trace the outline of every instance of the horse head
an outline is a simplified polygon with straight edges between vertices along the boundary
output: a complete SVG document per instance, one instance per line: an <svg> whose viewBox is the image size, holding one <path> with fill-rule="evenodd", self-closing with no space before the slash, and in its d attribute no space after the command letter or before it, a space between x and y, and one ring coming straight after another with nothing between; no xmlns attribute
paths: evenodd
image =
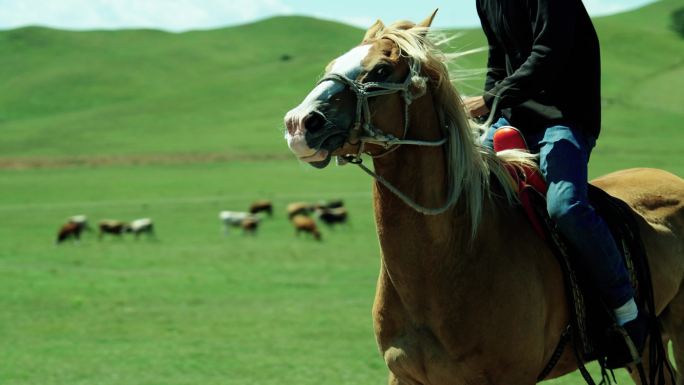
<svg viewBox="0 0 684 385"><path fill-rule="evenodd" d="M406 135L409 103L425 94L426 80L421 75L421 61L403 49L400 40L411 40L413 45L423 45L427 43L426 34L437 11L420 23L416 24L404 21L395 23L387 27L379 20L368 30L360 44L328 64L323 78L298 106L288 112L285 118L287 142L290 148L299 159L319 168L327 167L332 156L344 156L365 153L372 155L381 154ZM383 114L374 114L375 109L382 109ZM388 35L387 29L395 32Z"/></svg>
<svg viewBox="0 0 684 385"><path fill-rule="evenodd" d="M484 195L489 193L488 181L491 172L504 182L505 197L515 200L506 167L492 154L488 153L476 142L477 136L467 119L460 95L451 82L447 65L450 55L444 54L427 33L437 11L418 24L401 20L386 27L380 20L370 27L360 44L329 64L321 80L300 105L287 113L285 119L287 144L298 158L318 168L326 167L334 155L358 165L412 209L426 215L438 215L452 208L462 195L466 195L466 206L472 221L472 234L477 230ZM414 197L431 189L425 188L406 194L417 186L415 178L421 178L421 186L435 186L430 198L419 201ZM361 164L362 153L373 157L374 171Z"/></svg>

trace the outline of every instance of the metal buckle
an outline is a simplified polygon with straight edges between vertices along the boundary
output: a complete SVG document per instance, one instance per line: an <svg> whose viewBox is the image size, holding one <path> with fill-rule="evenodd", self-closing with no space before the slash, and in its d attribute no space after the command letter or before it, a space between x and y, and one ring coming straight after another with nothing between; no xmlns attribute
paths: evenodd
<svg viewBox="0 0 684 385"><path fill-rule="evenodd" d="M342 156L342 158L347 162L353 164L360 164L362 163L362 159L360 156L351 154L350 154Z"/></svg>

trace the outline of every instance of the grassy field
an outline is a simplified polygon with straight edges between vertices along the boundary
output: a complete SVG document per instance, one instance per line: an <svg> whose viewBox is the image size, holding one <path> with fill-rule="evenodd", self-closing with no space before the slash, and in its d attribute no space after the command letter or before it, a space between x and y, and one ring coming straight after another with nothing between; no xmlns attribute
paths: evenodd
<svg viewBox="0 0 684 385"><path fill-rule="evenodd" d="M232 163L90 169L32 170L2 174L12 184L2 190L0 269L0 308L0 339L0 384L246 384L319 383L323 380L339 383L379 383L385 369L375 349L369 314L378 263L378 247L371 220L368 182L350 169L336 169L324 177L328 186L290 162L244 163ZM80 245L53 246L52 241L59 220L75 212L85 212L93 218L152 216L157 224L158 241L106 239L100 243L89 233ZM343 196L353 216L348 228L323 231L323 243L304 237L296 239L283 211L286 201ZM257 237L243 237L238 232L223 237L217 215L220 208L244 209L254 196L273 198L277 211L273 219L267 219ZM265 166L279 178L261 175ZM249 185L254 193L244 192Z"/></svg>
<svg viewBox="0 0 684 385"><path fill-rule="evenodd" d="M0 93L0 304L0 385L99 384L385 384L386 368L375 347L370 312L379 260L370 202L370 180L353 167L333 167L319 172L296 162L289 154L281 134L282 116L311 89L326 62L357 43L363 32L355 28L306 18L288 17L233 28L177 34L156 31L74 32L29 28L0 32L0 82L7 91ZM678 1L666 0L640 10L595 20L603 46L605 125L591 164L592 176L635 165L662 167L684 177L684 108L684 40L668 28L670 14L681 7ZM78 245L53 245L56 228L70 215L86 213L91 219L153 217L157 226L158 240L106 239L99 243L92 232ZM323 230L323 243L295 235L283 212L288 201L344 198L351 213L351 223L345 228ZM274 200L275 218L265 220L258 236L223 235L217 215L221 209L241 210L260 197ZM468 31L453 43L453 49L472 49L485 44L479 31ZM454 70L483 68L484 55L479 53L454 64ZM481 75L457 84L466 93L475 94L481 85ZM577 374L550 383L566 385L581 382Z"/></svg>

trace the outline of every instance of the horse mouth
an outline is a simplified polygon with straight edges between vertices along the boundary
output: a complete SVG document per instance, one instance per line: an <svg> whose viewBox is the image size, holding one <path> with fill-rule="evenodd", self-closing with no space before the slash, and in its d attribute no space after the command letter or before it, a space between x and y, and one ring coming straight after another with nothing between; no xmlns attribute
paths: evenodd
<svg viewBox="0 0 684 385"><path fill-rule="evenodd" d="M322 161L309 162L312 166L319 169L323 169L324 168L330 163L332 157L333 156L328 153L324 160L320 160Z"/></svg>
<svg viewBox="0 0 684 385"><path fill-rule="evenodd" d="M342 147L347 139L347 134L340 132L328 136L323 140L317 148L319 149L314 154L304 157L300 157L299 159L308 163L314 167L320 169L325 168L330 162L334 152Z"/></svg>
<svg viewBox="0 0 684 385"><path fill-rule="evenodd" d="M329 151L325 149L317 149L313 154L305 156L300 156L298 160L308 163L317 168L323 168L329 163L331 156Z"/></svg>

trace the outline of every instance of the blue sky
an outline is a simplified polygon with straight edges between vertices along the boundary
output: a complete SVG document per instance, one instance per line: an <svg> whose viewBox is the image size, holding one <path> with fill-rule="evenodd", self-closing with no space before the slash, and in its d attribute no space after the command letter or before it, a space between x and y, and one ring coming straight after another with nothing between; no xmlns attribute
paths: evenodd
<svg viewBox="0 0 684 385"><path fill-rule="evenodd" d="M207 29L245 23L275 15L305 15L334 20L366 28L378 18L388 22L400 19L418 20L425 17L436 8L441 9L433 25L439 27L462 27L479 25L474 6L475 0L452 0L448 1L430 0L411 1L369 0L212 0L0 0L0 29L9 29L29 25L38 25L77 30L88 29L155 28L170 31L183 31L197 29ZM649 3L654 0L584 0L585 6L593 16L609 14L634 8Z"/></svg>

